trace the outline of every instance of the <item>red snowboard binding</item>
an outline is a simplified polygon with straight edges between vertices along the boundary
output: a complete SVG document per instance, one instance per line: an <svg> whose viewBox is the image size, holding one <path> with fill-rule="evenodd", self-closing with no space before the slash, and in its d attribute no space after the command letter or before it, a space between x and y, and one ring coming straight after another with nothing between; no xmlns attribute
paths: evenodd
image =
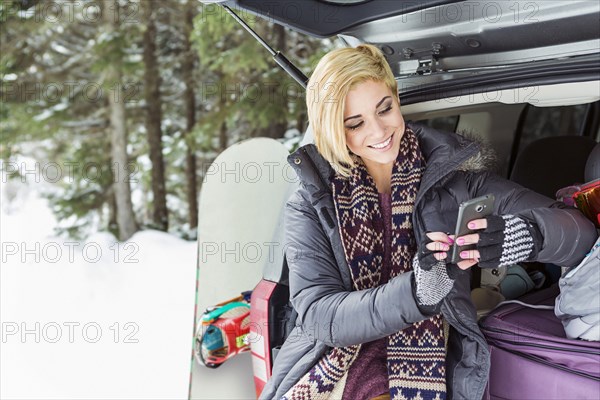
<svg viewBox="0 0 600 400"><path fill-rule="evenodd" d="M217 368L230 358L240 353L251 350L248 339L250 320L250 299L252 291L246 291L237 297L207 308L200 319L195 337L194 352L197 362L209 368Z"/></svg>

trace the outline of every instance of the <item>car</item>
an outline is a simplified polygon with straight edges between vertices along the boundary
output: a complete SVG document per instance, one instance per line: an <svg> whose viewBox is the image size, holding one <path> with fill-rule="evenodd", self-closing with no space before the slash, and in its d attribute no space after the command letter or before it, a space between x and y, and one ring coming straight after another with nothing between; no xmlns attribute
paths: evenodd
<svg viewBox="0 0 600 400"><path fill-rule="evenodd" d="M369 43L378 46L385 55L397 80L404 119L420 122L436 128L475 135L489 144L497 155L496 173L553 198L558 189L584 180L584 169L588 156L600 138L600 4L596 1L488 1L427 0L417 1L364 0L327 0L277 1L230 0L216 2L232 10L242 10L308 35L325 38L336 36L347 46ZM271 373L278 352L296 322L296 314L289 300L287 263L284 259L265 265L262 279L253 290L251 312L251 342L256 394L260 394ZM309 125L300 144L312 143L312 133ZM549 269L543 273L556 281L561 271ZM479 286L482 277L475 273L473 288ZM544 154L535 148L540 143L545 143ZM561 138L549 145L544 139ZM301 83L303 78L296 73L295 78Z"/></svg>

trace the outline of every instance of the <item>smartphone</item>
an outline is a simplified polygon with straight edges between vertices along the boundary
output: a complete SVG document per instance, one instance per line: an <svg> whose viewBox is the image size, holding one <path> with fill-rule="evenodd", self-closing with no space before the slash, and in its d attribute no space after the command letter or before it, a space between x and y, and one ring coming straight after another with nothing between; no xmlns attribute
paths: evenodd
<svg viewBox="0 0 600 400"><path fill-rule="evenodd" d="M483 218L492 214L494 207L494 202L495 198L491 193L477 198L466 201L460 204L455 232L455 238L474 232L474 230L469 229L467 225L471 220ZM462 260L462 259L459 255L461 251L474 249L476 245L466 245L460 246L455 243L452 249L451 263L456 263Z"/></svg>

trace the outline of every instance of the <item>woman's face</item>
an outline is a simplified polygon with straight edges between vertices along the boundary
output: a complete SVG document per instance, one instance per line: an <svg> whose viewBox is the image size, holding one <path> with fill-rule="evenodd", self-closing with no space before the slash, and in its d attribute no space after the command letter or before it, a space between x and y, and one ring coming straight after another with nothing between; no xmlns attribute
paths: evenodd
<svg viewBox="0 0 600 400"><path fill-rule="evenodd" d="M361 157L365 165L375 167L379 164L388 164L394 162L399 152L400 140L404 132L405 123L400 111L396 95L391 93L385 83L369 80L358 85L348 92L345 100L344 119L346 142L349 149L355 154Z"/></svg>

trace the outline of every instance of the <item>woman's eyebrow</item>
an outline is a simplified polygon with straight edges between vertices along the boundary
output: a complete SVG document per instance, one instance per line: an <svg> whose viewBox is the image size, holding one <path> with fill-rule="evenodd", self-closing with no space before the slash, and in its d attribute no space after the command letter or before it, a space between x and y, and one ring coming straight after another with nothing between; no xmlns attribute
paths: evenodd
<svg viewBox="0 0 600 400"><path fill-rule="evenodd" d="M382 98L377 104L375 108L377 108L387 99L392 97L390 96L386 96Z"/></svg>
<svg viewBox="0 0 600 400"><path fill-rule="evenodd" d="M359 114L357 115L351 116L344 119L344 122L349 121L347 120L358 118L362 116Z"/></svg>
<svg viewBox="0 0 600 400"><path fill-rule="evenodd" d="M385 96L378 102L375 108L378 108L386 99L391 98L391 96ZM344 119L344 123L345 122L348 120L361 117L361 114L356 115L352 116L351 116Z"/></svg>

